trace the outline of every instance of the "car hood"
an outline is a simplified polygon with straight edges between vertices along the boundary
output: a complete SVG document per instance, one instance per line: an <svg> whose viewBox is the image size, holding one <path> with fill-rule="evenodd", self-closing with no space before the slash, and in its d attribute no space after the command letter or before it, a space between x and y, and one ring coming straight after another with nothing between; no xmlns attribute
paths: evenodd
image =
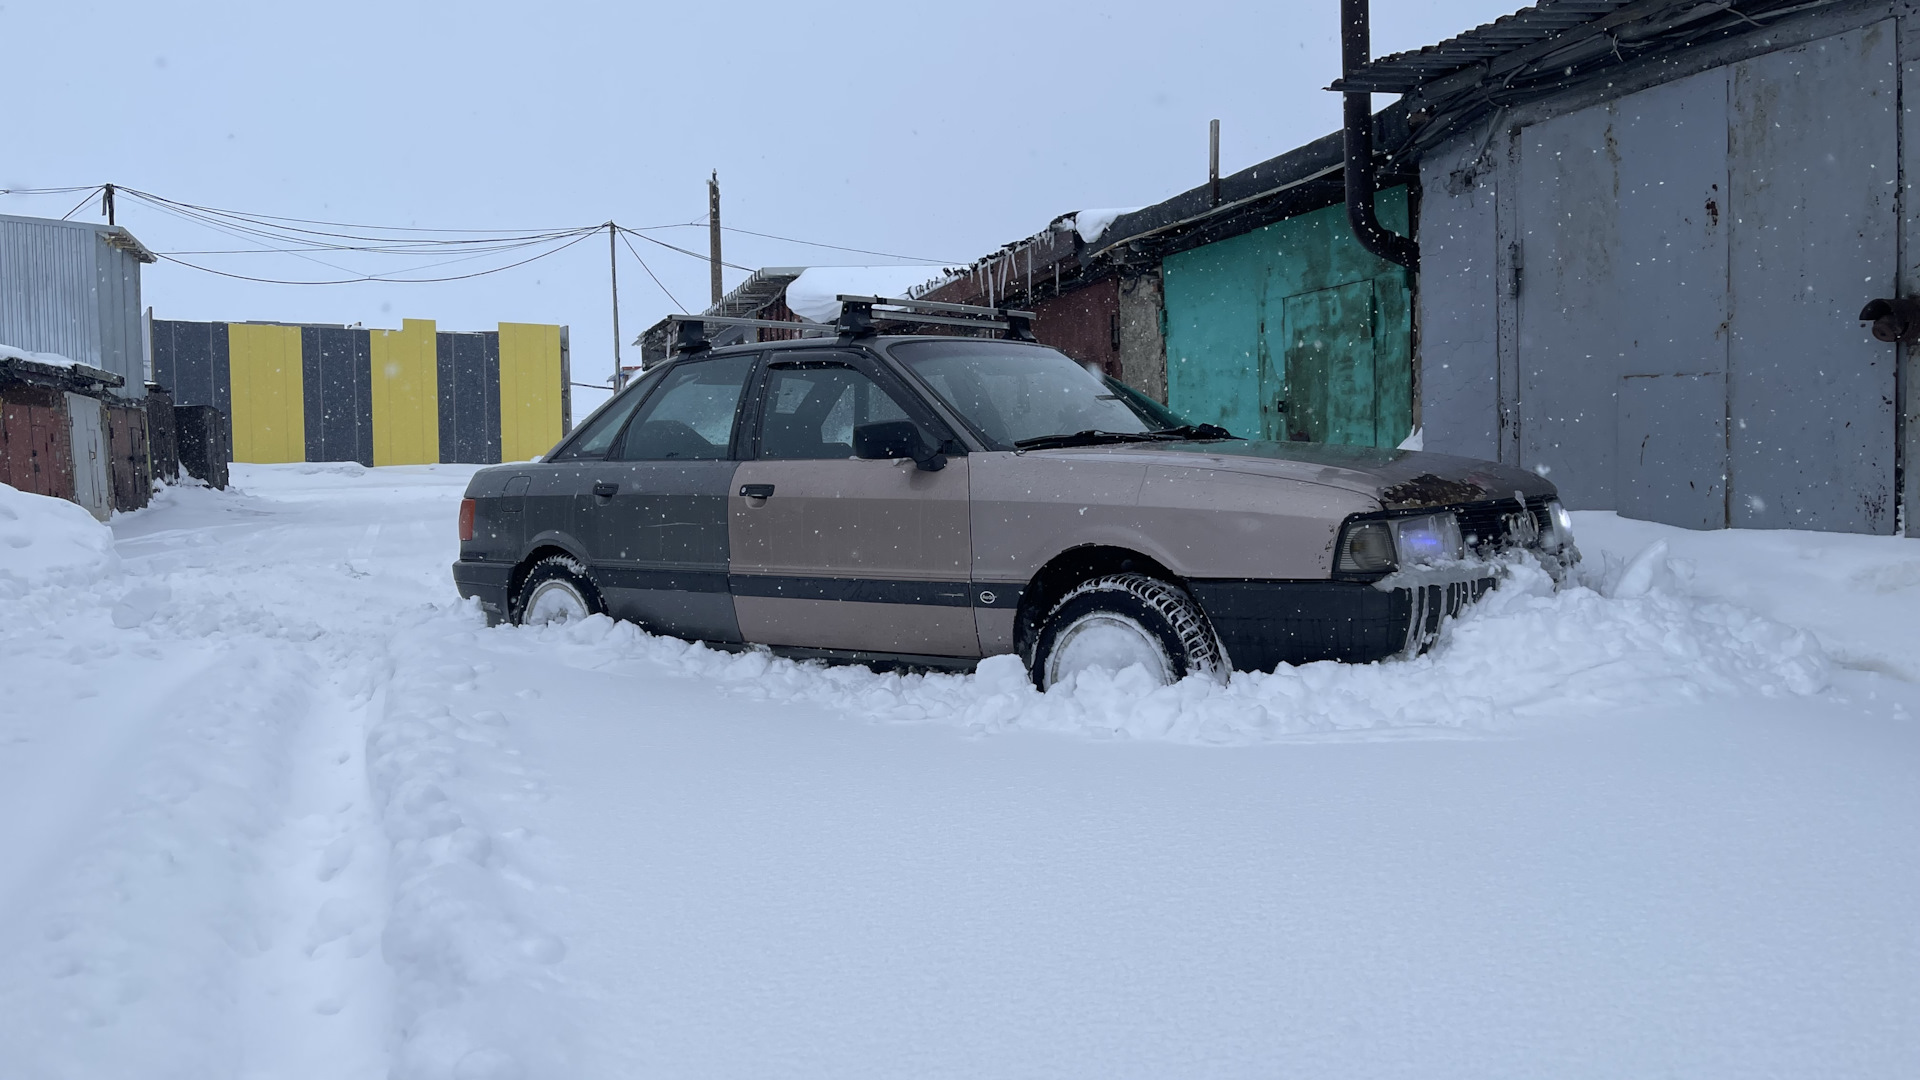
<svg viewBox="0 0 1920 1080"><path fill-rule="evenodd" d="M1310 443L1232 440L1145 444L1126 444L1028 452L1052 456L1089 455L1160 465L1207 468L1226 473L1264 476L1316 484L1372 496L1387 510L1511 499L1517 494L1526 498L1557 495L1555 485L1531 471L1478 459L1428 452Z"/></svg>

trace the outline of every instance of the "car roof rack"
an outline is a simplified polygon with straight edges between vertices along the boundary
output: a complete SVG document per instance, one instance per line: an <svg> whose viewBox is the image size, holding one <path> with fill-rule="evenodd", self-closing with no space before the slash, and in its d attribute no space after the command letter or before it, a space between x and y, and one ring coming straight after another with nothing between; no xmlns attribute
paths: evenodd
<svg viewBox="0 0 1920 1080"><path fill-rule="evenodd" d="M949 325L1003 331L1009 340L1036 342L1032 329L1034 311L874 296L840 295L841 313L833 324L695 314L675 314L668 317L675 326L674 353L681 354L697 353L711 348L706 329L735 327L784 330L824 335L829 333L848 339L876 334L875 322Z"/></svg>
<svg viewBox="0 0 1920 1080"><path fill-rule="evenodd" d="M858 337L873 333L873 322L898 322L960 326L1004 330L1009 339L1033 342L1032 324L1035 312L1001 307L989 307L912 299L842 294L836 297L843 307L838 322L844 332ZM904 310L876 310L882 308Z"/></svg>
<svg viewBox="0 0 1920 1080"><path fill-rule="evenodd" d="M784 330L825 335L841 333L840 328L832 324L810 324L787 320L776 320L694 314L673 314L668 317L675 326L674 352L678 354L704 351L712 347L707 335L707 328L747 327Z"/></svg>

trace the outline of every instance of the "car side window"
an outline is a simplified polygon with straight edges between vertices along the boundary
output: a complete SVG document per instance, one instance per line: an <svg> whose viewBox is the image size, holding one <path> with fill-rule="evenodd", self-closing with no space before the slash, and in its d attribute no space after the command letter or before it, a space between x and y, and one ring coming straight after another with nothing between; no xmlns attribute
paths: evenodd
<svg viewBox="0 0 1920 1080"><path fill-rule="evenodd" d="M626 428L617 459L628 461L691 460L719 460L729 458L732 435L744 388L755 358L753 353L682 363L669 373Z"/></svg>
<svg viewBox="0 0 1920 1080"><path fill-rule="evenodd" d="M806 361L777 364L769 369L761 420L759 458L778 460L833 459L853 457L853 428L863 424L910 419L909 415L885 389L851 366L839 361Z"/></svg>
<svg viewBox="0 0 1920 1080"><path fill-rule="evenodd" d="M650 387L645 383L631 388L589 419L577 439L552 459L555 460L598 459L605 457L638 405L646 398Z"/></svg>

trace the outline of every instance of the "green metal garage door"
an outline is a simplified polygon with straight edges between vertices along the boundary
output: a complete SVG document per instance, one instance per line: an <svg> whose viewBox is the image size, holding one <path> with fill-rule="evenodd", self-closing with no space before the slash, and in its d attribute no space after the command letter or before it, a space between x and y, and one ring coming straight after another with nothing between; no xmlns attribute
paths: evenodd
<svg viewBox="0 0 1920 1080"><path fill-rule="evenodd" d="M1351 235L1342 203L1167 258L1164 267L1169 405L1194 422L1213 422L1246 437L1392 447L1411 431L1411 306L1407 272L1366 252ZM1406 189L1397 187L1376 197L1380 217L1389 228L1405 233L1408 215Z"/></svg>

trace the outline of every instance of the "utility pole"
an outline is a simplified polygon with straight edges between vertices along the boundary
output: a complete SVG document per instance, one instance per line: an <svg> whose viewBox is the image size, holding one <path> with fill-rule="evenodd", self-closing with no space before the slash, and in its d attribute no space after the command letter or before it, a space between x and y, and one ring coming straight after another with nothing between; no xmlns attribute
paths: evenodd
<svg viewBox="0 0 1920 1080"><path fill-rule="evenodd" d="M716 169L710 177L709 185L710 205L710 267L711 301L715 306L721 301L724 289L722 275L722 239L720 195Z"/></svg>
<svg viewBox="0 0 1920 1080"><path fill-rule="evenodd" d="M1214 118L1210 124L1209 177L1210 205L1217 207L1220 202L1220 121Z"/></svg>
<svg viewBox="0 0 1920 1080"><path fill-rule="evenodd" d="M115 186L107 183L103 188L103 211L108 220L110 226L116 225L114 195L115 197Z"/></svg>
<svg viewBox="0 0 1920 1080"><path fill-rule="evenodd" d="M613 372L610 384L616 391L623 386L623 373L620 350L621 343L619 322L617 276L617 261L615 257L615 244L617 227L611 219L606 225L609 238L610 277L612 304L613 355L614 361Z"/></svg>

